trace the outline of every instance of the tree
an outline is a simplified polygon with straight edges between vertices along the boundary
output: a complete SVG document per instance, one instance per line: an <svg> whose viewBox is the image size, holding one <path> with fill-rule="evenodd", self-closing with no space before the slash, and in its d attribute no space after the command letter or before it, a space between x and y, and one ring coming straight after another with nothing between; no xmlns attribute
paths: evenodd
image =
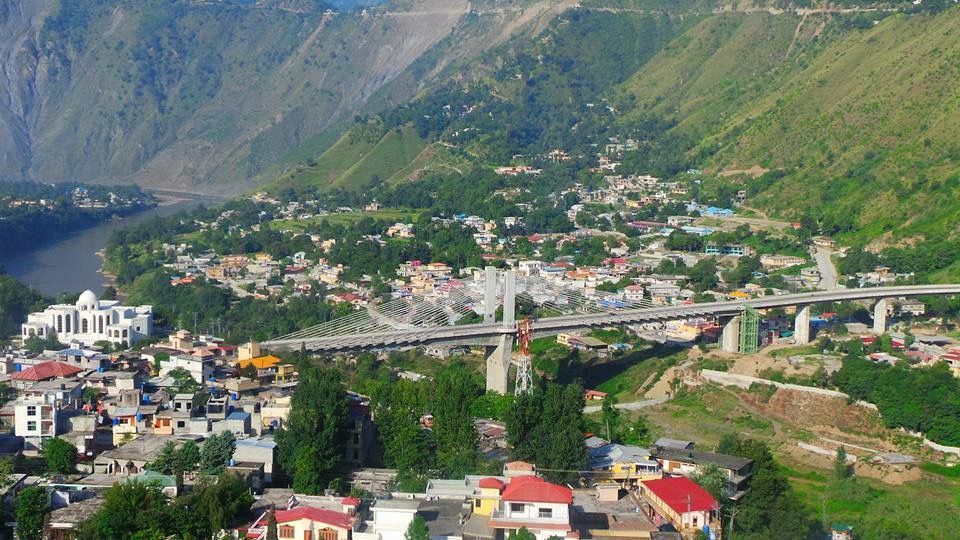
<svg viewBox="0 0 960 540"><path fill-rule="evenodd" d="M436 438L438 463L445 477L459 477L472 471L476 462L476 447L478 436L470 411L472 402L482 392L482 388L463 363L455 363L444 368L436 375L433 390L433 431Z"/></svg>
<svg viewBox="0 0 960 540"><path fill-rule="evenodd" d="M601 408L602 410L602 419L604 432L608 440L619 443L622 440L619 432L621 415L620 411L616 408L617 400L614 396L608 395L603 400Z"/></svg>
<svg viewBox="0 0 960 540"><path fill-rule="evenodd" d="M202 459L201 452L196 442L192 440L187 440L180 448L176 456L176 467L175 472L187 472L197 470Z"/></svg>
<svg viewBox="0 0 960 540"><path fill-rule="evenodd" d="M211 538L213 534L225 528L231 520L247 511L253 499L245 482L237 475L226 472L220 474L214 481L206 477L188 493L177 498L168 508L169 518L167 528L170 532L176 533L178 537L191 538Z"/></svg>
<svg viewBox="0 0 960 540"><path fill-rule="evenodd" d="M101 300L117 300L117 291L116 287L112 285L108 285L104 290L100 297Z"/></svg>
<svg viewBox="0 0 960 540"><path fill-rule="evenodd" d="M267 525L266 540L278 540L278 525L276 517L275 509L272 505L268 511L267 520Z"/></svg>
<svg viewBox="0 0 960 540"><path fill-rule="evenodd" d="M49 439L45 439L42 444L42 451L46 464L47 470L52 473L63 474L69 474L75 471L76 464L77 448L72 444L58 437Z"/></svg>
<svg viewBox="0 0 960 540"><path fill-rule="evenodd" d="M15 503L16 531L18 538L25 540L38 540L42 538L44 519L49 510L49 497L46 491L40 487L29 487L24 489L17 495Z"/></svg>
<svg viewBox="0 0 960 540"><path fill-rule="evenodd" d="M835 475L838 480L842 480L846 479L850 476L852 471L847 461L847 454L844 446L842 445L837 448L833 466Z"/></svg>
<svg viewBox="0 0 960 540"><path fill-rule="evenodd" d="M166 527L171 525L167 511L167 498L157 485L150 485L134 480L127 480L115 484L104 492L104 502L99 511L92 515L76 529L75 536L76 540L123 539L132 539L137 532L154 530L158 527Z"/></svg>
<svg viewBox="0 0 960 540"><path fill-rule="evenodd" d="M242 369L240 373L241 376L252 380L258 380L258 368L251 363Z"/></svg>
<svg viewBox="0 0 960 540"><path fill-rule="evenodd" d="M146 465L146 468L163 474L175 474L176 466L178 459L178 451L176 447L176 443L168 440L158 453L154 460Z"/></svg>
<svg viewBox="0 0 960 540"><path fill-rule="evenodd" d="M168 353L164 352L160 352L155 354L154 359L154 375L159 375L163 363L169 360L170 357Z"/></svg>
<svg viewBox="0 0 960 540"><path fill-rule="evenodd" d="M639 414L625 437L625 442L645 447L650 445L652 441L652 433L648 420L641 414Z"/></svg>
<svg viewBox="0 0 960 540"><path fill-rule="evenodd" d="M346 394L337 371L323 370L312 364L303 363L300 368L301 379L291 399L291 411L285 426L281 427L275 436L278 446L278 460L286 472L294 474L294 488L302 493L313 494L321 493L331 480L335 479L343 454L343 445L347 419L347 407Z"/></svg>
<svg viewBox="0 0 960 540"><path fill-rule="evenodd" d="M722 505L727 499L727 477L723 470L717 465L713 463L710 463L705 466L700 467L698 471L691 475L691 479L716 499Z"/></svg>
<svg viewBox="0 0 960 540"><path fill-rule="evenodd" d="M207 475L216 475L222 472L233 455L236 446L235 443L236 439L233 433L229 431L225 431L208 438L200 452L200 473Z"/></svg>
<svg viewBox="0 0 960 540"><path fill-rule="evenodd" d="M524 527L523 527L511 533L507 536L507 540L536 540L536 536Z"/></svg>
<svg viewBox="0 0 960 540"><path fill-rule="evenodd" d="M414 518L410 523L404 535L404 540L429 540L430 537L426 522L424 518L418 514Z"/></svg>
<svg viewBox="0 0 960 540"><path fill-rule="evenodd" d="M507 417L508 441L514 448L511 454L514 459L533 461L542 469L552 469L546 476L553 481L566 481L576 473L568 472L580 470L588 458L583 435L583 417L584 395L580 385L561 385L550 383L545 390L536 389L526 396L518 396L510 413Z"/></svg>

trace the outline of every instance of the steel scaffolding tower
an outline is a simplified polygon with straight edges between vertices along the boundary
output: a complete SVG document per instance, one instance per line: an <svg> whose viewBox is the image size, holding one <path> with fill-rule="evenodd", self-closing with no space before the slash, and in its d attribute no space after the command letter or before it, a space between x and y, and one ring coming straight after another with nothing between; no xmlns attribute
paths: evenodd
<svg viewBox="0 0 960 540"><path fill-rule="evenodd" d="M749 306L744 306L740 324L740 335L739 352L743 354L748 354L757 352L759 343L759 331L760 315L758 311Z"/></svg>
<svg viewBox="0 0 960 540"><path fill-rule="evenodd" d="M517 372L515 388L515 394L518 395L530 392L532 388L532 366L529 349L532 333L532 322L529 318L525 318L518 323L519 355L517 365Z"/></svg>

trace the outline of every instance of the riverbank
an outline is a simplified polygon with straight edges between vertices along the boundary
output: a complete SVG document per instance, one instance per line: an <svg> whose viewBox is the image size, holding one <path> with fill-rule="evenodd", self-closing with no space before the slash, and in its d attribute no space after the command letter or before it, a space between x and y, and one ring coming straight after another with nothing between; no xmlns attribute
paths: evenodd
<svg viewBox="0 0 960 540"><path fill-rule="evenodd" d="M88 289L100 294L106 286L114 284L115 278L103 272L102 252L114 231L159 217L169 216L184 210L189 210L201 204L214 204L218 202L207 199L191 199L183 194L164 193L155 195L158 204L149 209L114 220L109 220L91 227L59 235L50 241L36 246L32 249L4 258L3 264L8 273L22 283L53 297L63 292L75 294Z"/></svg>

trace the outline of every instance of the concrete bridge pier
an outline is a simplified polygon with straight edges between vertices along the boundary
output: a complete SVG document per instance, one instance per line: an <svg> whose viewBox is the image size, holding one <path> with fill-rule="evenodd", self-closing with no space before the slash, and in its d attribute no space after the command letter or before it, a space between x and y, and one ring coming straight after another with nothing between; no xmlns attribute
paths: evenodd
<svg viewBox="0 0 960 540"><path fill-rule="evenodd" d="M804 306L799 308L796 314L794 328L795 344L800 345L810 344L810 306Z"/></svg>
<svg viewBox="0 0 960 540"><path fill-rule="evenodd" d="M886 299L880 299L875 305L873 311L873 333L880 335L886 332L888 300Z"/></svg>
<svg viewBox="0 0 960 540"><path fill-rule="evenodd" d="M486 391L506 394L508 390L510 361L513 347L513 335L505 334L498 337L498 345L486 347Z"/></svg>
<svg viewBox="0 0 960 540"><path fill-rule="evenodd" d="M741 317L738 315L729 318L723 325L723 328L721 338L721 349L726 352L730 352L734 353L739 352L740 328Z"/></svg>

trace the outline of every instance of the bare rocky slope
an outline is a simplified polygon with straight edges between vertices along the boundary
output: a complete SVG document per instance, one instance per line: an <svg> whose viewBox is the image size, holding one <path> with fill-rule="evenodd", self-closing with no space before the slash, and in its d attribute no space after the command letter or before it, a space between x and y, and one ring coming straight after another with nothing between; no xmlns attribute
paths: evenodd
<svg viewBox="0 0 960 540"><path fill-rule="evenodd" d="M173 0L70 0L0 0L0 179L21 178L50 181L130 182L185 191L235 193L274 175L290 164L331 144L355 114L372 112L408 100L441 73L522 32L536 33L552 17L575 2L560 0L497 1L409 0L347 12L334 12L321 2L262 0L253 2Z"/></svg>

